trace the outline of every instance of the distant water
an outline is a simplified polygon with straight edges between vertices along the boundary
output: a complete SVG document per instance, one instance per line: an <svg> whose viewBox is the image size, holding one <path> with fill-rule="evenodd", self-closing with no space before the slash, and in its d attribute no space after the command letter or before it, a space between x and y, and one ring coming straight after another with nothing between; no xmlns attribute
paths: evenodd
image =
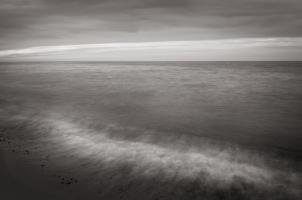
<svg viewBox="0 0 302 200"><path fill-rule="evenodd" d="M134 192L152 190L152 199L163 193L171 199L169 191L180 191L172 199L183 199L193 189L195 197L202 191L209 196L204 199L217 199L221 195L228 199L234 199L228 192L235 192L238 198L249 197L265 199L279 190L278 198L299 199L301 183L302 129L302 62L48 62L34 63L0 63L0 125L1 137L14 141L23 152L36 152L34 162L50 157L54 167L68 169L79 176L92 177L86 188L98 187L96 182L103 181L102 199L118 199L116 191L121 183L133 187L125 194L128 199L133 199ZM164 181L168 186L158 188L159 182ZM191 188L186 191L188 182ZM286 161L294 157L294 161ZM247 187L250 183L255 186Z"/></svg>
<svg viewBox="0 0 302 200"><path fill-rule="evenodd" d="M89 122L96 126L100 123L116 123L122 126L132 127L176 134L189 134L242 144L266 148L275 148L302 153L302 62L157 62L123 63L99 63L95 62L87 63L82 63L1 63L0 68L0 100L1 104L17 102L21 104L33 105L37 104L36 110L43 109L59 112L83 119L90 118Z"/></svg>

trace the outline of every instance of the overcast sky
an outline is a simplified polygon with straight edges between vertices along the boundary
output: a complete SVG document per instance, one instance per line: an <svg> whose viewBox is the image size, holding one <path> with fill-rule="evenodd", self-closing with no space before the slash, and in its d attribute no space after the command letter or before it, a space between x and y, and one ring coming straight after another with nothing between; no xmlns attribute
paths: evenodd
<svg viewBox="0 0 302 200"><path fill-rule="evenodd" d="M0 60L18 60L22 59L29 60L101 60L301 60L302 50L302 0L296 0L0 0Z"/></svg>

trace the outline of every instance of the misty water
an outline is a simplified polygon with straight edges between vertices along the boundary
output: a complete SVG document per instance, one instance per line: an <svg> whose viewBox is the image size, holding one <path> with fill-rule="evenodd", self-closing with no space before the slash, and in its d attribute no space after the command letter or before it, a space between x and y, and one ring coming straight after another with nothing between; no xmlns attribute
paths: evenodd
<svg viewBox="0 0 302 200"><path fill-rule="evenodd" d="M33 63L0 63L0 124L2 141L10 141L10 144L2 142L1 148L18 153L30 165L44 165L47 173L57 176L58 170L63 174L71 174L81 180L82 186L74 186L80 195L89 194L107 199L136 199L136 192L149 194L147 199L155 199L163 196L171 199L198 198L202 196L206 199L248 199L267 198L278 191L277 198L299 199L301 192L302 122L302 62L106 62L37 62ZM26 151L32 152L30 156L23 155ZM40 160L47 157L47 162Z"/></svg>

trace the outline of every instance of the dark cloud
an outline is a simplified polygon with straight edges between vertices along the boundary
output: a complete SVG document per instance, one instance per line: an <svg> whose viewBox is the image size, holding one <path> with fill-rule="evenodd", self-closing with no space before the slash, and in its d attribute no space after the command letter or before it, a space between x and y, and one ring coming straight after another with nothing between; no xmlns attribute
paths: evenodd
<svg viewBox="0 0 302 200"><path fill-rule="evenodd" d="M302 37L302 0L231 0L227 1L215 0L94 0L0 0L0 44L2 49L44 45L77 44L82 43L134 41L191 40L221 38L256 37Z"/></svg>

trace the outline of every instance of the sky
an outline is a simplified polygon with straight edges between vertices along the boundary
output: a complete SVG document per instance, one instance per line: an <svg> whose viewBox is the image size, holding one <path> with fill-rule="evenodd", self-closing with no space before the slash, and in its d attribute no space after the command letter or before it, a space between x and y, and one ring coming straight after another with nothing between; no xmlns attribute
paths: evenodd
<svg viewBox="0 0 302 200"><path fill-rule="evenodd" d="M0 61L41 60L302 60L302 0L297 0L0 0Z"/></svg>

